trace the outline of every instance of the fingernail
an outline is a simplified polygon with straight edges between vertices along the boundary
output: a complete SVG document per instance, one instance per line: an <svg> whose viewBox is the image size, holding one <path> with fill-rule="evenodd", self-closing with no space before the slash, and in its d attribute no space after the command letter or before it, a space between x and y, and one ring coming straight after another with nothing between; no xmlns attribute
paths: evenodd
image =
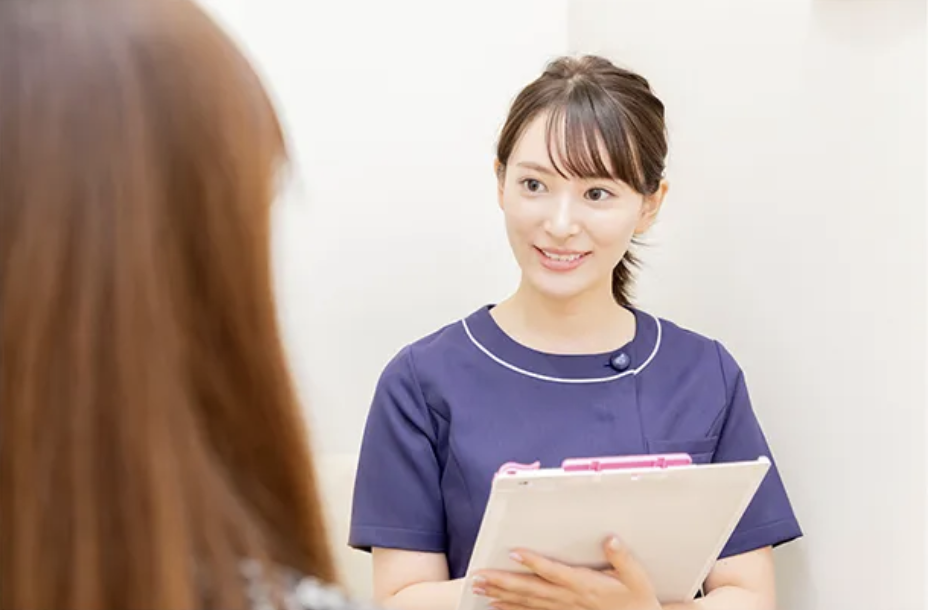
<svg viewBox="0 0 928 610"><path fill-rule="evenodd" d="M523 562L523 558L518 553L512 552L509 556L512 560L518 563L522 563Z"/></svg>
<svg viewBox="0 0 928 610"><path fill-rule="evenodd" d="M609 546L614 550L619 550L622 548L622 544L617 536L612 536L609 541Z"/></svg>
<svg viewBox="0 0 928 610"><path fill-rule="evenodd" d="M484 589L477 587L473 587L472 592L476 595L480 596L484 596L486 595L486 591Z"/></svg>
<svg viewBox="0 0 928 610"><path fill-rule="evenodd" d="M475 575L472 580L474 584L479 584L484 583L486 582L486 578L480 575Z"/></svg>

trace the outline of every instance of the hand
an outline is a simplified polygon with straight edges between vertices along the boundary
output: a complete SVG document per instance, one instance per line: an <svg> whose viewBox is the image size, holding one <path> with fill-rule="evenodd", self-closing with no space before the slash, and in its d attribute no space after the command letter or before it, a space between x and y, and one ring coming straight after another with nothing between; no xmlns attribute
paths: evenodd
<svg viewBox="0 0 928 610"><path fill-rule="evenodd" d="M617 539L611 538L605 545L605 554L612 568L604 571L572 567L550 560L528 551L518 550L512 554L512 558L530 570L533 574L519 574L502 571L481 571L474 578L474 593L491 598L491 606L500 610L661 610L649 578L641 566Z"/></svg>

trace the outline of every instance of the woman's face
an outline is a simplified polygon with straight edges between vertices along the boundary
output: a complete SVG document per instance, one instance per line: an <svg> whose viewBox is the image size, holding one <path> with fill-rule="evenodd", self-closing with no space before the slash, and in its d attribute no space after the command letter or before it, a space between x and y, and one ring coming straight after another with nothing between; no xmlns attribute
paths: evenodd
<svg viewBox="0 0 928 610"><path fill-rule="evenodd" d="M633 235L646 231L653 222L666 190L664 182L654 195L644 196L622 181L609 179L562 177L551 164L546 136L546 115L540 115L530 123L514 148L499 184L499 202L504 213L508 237L516 259L522 270L523 281L542 294L561 299L602 291L611 294L612 272L629 248Z"/></svg>

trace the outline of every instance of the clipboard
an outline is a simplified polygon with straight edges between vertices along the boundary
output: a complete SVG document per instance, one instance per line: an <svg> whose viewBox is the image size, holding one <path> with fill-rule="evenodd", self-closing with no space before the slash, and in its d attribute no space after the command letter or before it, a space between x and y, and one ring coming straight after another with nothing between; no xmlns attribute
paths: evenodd
<svg viewBox="0 0 928 610"><path fill-rule="evenodd" d="M749 461L695 465L687 454L670 454L573 459L565 460L559 468L540 468L538 464L505 463L494 477L490 495L466 575L467 581L479 570L489 569L528 572L508 557L513 548L526 548L562 563L596 569L608 568L602 546L610 534L619 536L652 579L658 601L664 604L693 600L770 468L771 461L765 456ZM457 610L487 610L488 601L465 586Z"/></svg>

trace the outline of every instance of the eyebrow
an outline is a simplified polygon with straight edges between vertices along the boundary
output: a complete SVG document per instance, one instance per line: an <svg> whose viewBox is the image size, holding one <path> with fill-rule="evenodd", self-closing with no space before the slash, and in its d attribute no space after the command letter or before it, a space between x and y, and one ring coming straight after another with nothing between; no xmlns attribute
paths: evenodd
<svg viewBox="0 0 928 610"><path fill-rule="evenodd" d="M555 172L548 167L537 163L526 161L517 163L516 166L525 168L537 171L541 173L546 174L550 176L554 176Z"/></svg>

